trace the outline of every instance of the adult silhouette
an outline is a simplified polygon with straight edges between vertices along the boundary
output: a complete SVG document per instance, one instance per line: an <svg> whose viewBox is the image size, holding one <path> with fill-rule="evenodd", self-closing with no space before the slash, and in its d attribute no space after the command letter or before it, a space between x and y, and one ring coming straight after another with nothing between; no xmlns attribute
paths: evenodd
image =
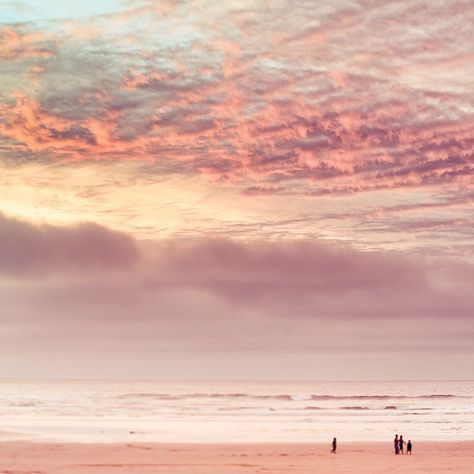
<svg viewBox="0 0 474 474"><path fill-rule="evenodd" d="M403 437L404 436L400 435L399 442L399 447L401 454L404 454L404 445L406 444L404 440L403 441Z"/></svg>

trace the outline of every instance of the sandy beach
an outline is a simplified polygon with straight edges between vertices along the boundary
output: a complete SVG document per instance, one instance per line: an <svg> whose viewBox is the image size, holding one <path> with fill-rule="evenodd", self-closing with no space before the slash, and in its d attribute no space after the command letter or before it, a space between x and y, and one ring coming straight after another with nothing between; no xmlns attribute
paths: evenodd
<svg viewBox="0 0 474 474"><path fill-rule="evenodd" d="M391 451L391 442L385 443L341 443L336 454L330 454L329 445L317 444L159 444L91 444L6 442L0 443L0 474L42 474L51 473L76 474L149 473L186 474L234 474L257 473L267 474L346 473L438 473L453 472L457 474L473 472L474 460L474 442L415 442L413 455L394 455Z"/></svg>

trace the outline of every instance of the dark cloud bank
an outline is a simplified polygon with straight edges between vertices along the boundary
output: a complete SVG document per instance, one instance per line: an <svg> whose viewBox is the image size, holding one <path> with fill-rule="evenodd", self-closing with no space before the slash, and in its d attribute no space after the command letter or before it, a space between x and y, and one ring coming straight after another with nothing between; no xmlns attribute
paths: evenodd
<svg viewBox="0 0 474 474"><path fill-rule="evenodd" d="M3 352L0 371L3 377L30 377L207 378L253 378L336 377L343 378L464 377L469 373L472 350L473 267L458 262L430 261L393 252L360 252L347 245L328 242L251 242L209 238L194 240L168 240L158 243L142 242L95 224L80 224L68 227L34 225L1 215L0 220L0 300L3 308L0 323L0 342ZM425 366L437 360L437 367Z"/></svg>
<svg viewBox="0 0 474 474"><path fill-rule="evenodd" d="M0 215L0 273L6 283L24 283L24 291L30 291L53 309L55 304L71 305L80 306L83 301L92 299L112 318L115 309L121 314L133 309L134 317L166 318L175 298L178 308L184 298L197 302L201 298L209 316L215 316L209 298L231 305L228 316L232 316L232 307L248 307L263 315L330 317L412 317L416 316L471 317L474 301L470 287L474 274L472 266L461 262L423 258L390 251L363 252L339 243L324 241L299 241L253 242L213 238L166 240L158 243L140 242L126 235L95 224L85 223L67 227L32 224ZM174 309L174 316L186 318L190 314L177 314ZM89 308L85 308L82 317L87 318Z"/></svg>

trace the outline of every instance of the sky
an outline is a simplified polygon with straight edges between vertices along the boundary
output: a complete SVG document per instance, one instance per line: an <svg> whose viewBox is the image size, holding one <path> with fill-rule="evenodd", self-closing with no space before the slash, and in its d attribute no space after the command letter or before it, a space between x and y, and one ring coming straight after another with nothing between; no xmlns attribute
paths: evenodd
<svg viewBox="0 0 474 474"><path fill-rule="evenodd" d="M323 1L210 0L0 1L0 378L212 379L290 380L471 379L474 360L474 6L472 0L345 0Z"/></svg>

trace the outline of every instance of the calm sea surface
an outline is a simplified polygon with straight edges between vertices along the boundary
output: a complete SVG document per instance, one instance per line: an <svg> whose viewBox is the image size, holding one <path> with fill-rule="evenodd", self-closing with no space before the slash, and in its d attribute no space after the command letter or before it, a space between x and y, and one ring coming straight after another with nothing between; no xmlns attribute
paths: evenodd
<svg viewBox="0 0 474 474"><path fill-rule="evenodd" d="M109 442L124 441L191 442L302 442L329 441L335 436L340 440L391 440L396 432L411 440L474 440L474 381L392 382L184 382L114 382L78 381L70 382L44 381L26 382L2 381L0 385L0 440L18 439Z"/></svg>

